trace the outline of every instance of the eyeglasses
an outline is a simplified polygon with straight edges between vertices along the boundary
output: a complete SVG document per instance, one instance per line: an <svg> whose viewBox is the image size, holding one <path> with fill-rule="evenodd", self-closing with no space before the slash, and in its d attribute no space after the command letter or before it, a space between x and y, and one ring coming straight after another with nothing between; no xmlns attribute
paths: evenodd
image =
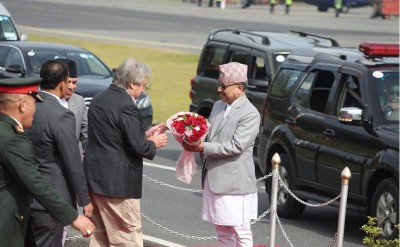
<svg viewBox="0 0 400 247"><path fill-rule="evenodd" d="M399 91L388 91L388 94L392 96L397 96L398 97L399 95Z"/></svg>
<svg viewBox="0 0 400 247"><path fill-rule="evenodd" d="M237 85L244 85L241 83L236 83L225 85L227 84L219 83L218 86L218 88L222 88L220 89L225 90L229 87Z"/></svg>

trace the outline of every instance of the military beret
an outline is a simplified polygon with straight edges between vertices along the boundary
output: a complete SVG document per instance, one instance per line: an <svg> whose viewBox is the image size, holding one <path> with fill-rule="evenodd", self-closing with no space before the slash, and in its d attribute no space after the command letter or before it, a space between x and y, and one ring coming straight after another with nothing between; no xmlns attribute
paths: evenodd
<svg viewBox="0 0 400 247"><path fill-rule="evenodd" d="M73 78L77 78L78 77L77 72L77 66L75 61L69 59L59 58L56 60L63 62L64 64L67 68L69 72L69 77Z"/></svg>
<svg viewBox="0 0 400 247"><path fill-rule="evenodd" d="M37 92L39 91L39 83L40 83L42 79L38 77L28 77L24 78L14 78L0 79L0 93L26 94L33 96L36 100L37 101L42 102L43 100Z"/></svg>

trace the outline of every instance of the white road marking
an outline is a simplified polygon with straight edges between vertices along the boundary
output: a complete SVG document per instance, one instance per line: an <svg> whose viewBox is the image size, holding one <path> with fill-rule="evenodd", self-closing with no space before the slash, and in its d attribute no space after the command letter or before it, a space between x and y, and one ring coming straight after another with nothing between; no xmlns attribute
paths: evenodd
<svg viewBox="0 0 400 247"><path fill-rule="evenodd" d="M201 50L203 48L199 46L197 46L180 44L164 42L161 42L145 40L131 39L119 37L113 37L102 35L91 34L66 31L59 30L47 28L39 28L30 26L20 25L18 26L22 29L23 29L31 31L44 32L46 33L57 34L69 35L78 37L91 38L102 40L115 41L121 42L121 41L129 43L133 43L137 44L138 43L148 45L153 45L161 47L165 47L184 48Z"/></svg>
<svg viewBox="0 0 400 247"><path fill-rule="evenodd" d="M157 238L145 235L143 235L143 238L144 240L159 244L163 246L174 247L185 247L185 246L177 244L172 242Z"/></svg>
<svg viewBox="0 0 400 247"><path fill-rule="evenodd" d="M151 167L163 169L165 170L176 171L175 167L171 167L158 164L146 162L143 162L145 166L149 166Z"/></svg>

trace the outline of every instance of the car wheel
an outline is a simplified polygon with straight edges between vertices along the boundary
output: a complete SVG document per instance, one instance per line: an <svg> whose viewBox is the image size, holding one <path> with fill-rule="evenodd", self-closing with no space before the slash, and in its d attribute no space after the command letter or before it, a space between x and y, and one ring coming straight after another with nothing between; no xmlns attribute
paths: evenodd
<svg viewBox="0 0 400 247"><path fill-rule="evenodd" d="M399 232L395 225L399 223L398 212L399 214L399 190L398 183L394 178L390 178L383 181L379 183L374 192L371 203L371 210L370 214L378 219L376 225L382 229L382 238L387 239L393 239L398 236Z"/></svg>
<svg viewBox="0 0 400 247"><path fill-rule="evenodd" d="M299 202L289 194L283 186L278 183L277 202L277 212L280 217L289 218L293 218L301 216L301 215L305 209L305 205ZM279 175L284 183L289 189L293 189L294 186L293 177L290 173L289 168L288 170L289 164L289 159L287 154L280 154L281 162L279 169ZM266 183L266 187L270 203L271 201L272 179L267 179L265 183Z"/></svg>
<svg viewBox="0 0 400 247"><path fill-rule="evenodd" d="M253 2L252 0L242 0L241 3L242 8L247 8L251 6Z"/></svg>
<svg viewBox="0 0 400 247"><path fill-rule="evenodd" d="M328 11L328 7L324 6L318 6L318 11L321 12L327 12Z"/></svg>

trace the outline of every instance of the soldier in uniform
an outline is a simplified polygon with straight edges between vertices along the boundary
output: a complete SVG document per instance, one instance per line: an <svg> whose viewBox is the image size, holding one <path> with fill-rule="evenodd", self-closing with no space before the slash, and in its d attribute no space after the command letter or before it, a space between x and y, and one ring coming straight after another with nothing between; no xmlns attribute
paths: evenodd
<svg viewBox="0 0 400 247"><path fill-rule="evenodd" d="M35 110L35 101L42 101L41 97L37 94L40 78L16 78L0 80L0 209L0 246L11 246L15 247L32 246L36 246L32 237L32 230L29 224L31 197L35 197L56 218L66 225L70 224L79 231L86 237L90 236L94 229L93 223L83 215L79 215L75 209L62 200L58 194L53 190L52 186L41 177L34 159L32 145L24 131L31 126Z"/></svg>

